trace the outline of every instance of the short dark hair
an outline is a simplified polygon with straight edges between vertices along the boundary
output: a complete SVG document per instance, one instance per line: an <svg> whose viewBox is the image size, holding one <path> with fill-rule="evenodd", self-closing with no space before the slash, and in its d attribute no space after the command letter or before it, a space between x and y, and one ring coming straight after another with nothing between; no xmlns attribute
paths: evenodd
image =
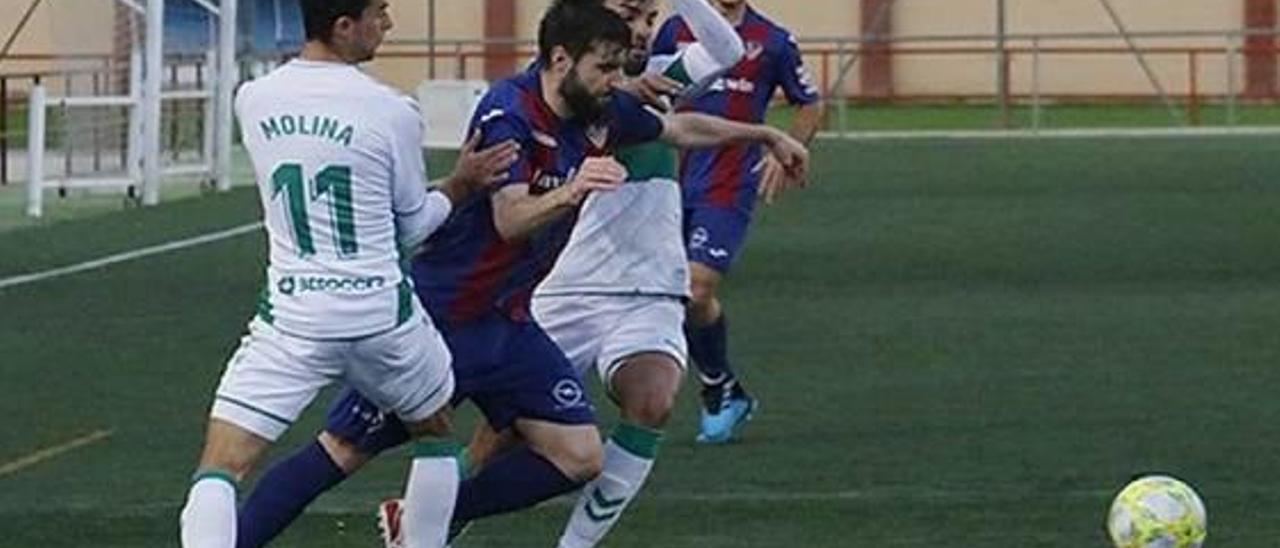
<svg viewBox="0 0 1280 548"><path fill-rule="evenodd" d="M306 39L310 41L331 42L334 24L340 17L349 17L357 20L361 19L371 0L301 0L301 5Z"/></svg>
<svg viewBox="0 0 1280 548"><path fill-rule="evenodd" d="M597 43L615 44L623 48L629 47L632 42L632 31L623 18L605 7L600 0L556 0L544 15L540 25L538 38L539 46L539 60L545 65L550 63L552 50L557 46L563 47L575 60L590 51Z"/></svg>

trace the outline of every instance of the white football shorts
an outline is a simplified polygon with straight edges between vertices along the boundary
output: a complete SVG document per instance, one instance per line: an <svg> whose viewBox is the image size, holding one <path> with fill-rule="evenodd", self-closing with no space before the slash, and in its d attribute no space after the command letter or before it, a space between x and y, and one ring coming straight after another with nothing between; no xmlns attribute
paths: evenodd
<svg viewBox="0 0 1280 548"><path fill-rule="evenodd" d="M335 382L347 383L378 405L409 423L425 420L449 403L454 387L450 353L443 339L426 314L419 310L412 318L393 330L365 338L349 340L313 340L285 334L258 317L249 324L249 331L229 361L216 393L210 416L232 423L270 441L277 440L326 385Z"/></svg>
<svg viewBox="0 0 1280 548"><path fill-rule="evenodd" d="M553 296L535 296L532 303L533 314L538 324L564 352L580 377L584 378L588 370L595 368L603 385L610 388L612 376L627 358L640 354L657 353L669 355L683 368L687 368L687 345L683 330L685 306L682 300L674 297L643 295L557 295Z"/></svg>

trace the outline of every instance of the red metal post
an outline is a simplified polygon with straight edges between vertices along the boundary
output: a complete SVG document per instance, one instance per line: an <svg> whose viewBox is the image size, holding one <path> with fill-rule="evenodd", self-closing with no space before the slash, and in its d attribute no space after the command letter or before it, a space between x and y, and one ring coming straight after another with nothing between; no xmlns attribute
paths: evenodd
<svg viewBox="0 0 1280 548"><path fill-rule="evenodd" d="M824 92L831 91L836 91L830 89L831 84L830 77L830 57L829 52L824 50L820 53L821 65L821 88Z"/></svg>
<svg viewBox="0 0 1280 548"><path fill-rule="evenodd" d="M1199 94L1198 89L1198 59L1197 52L1193 50L1188 52L1189 72L1188 101L1188 115L1191 125L1198 126L1201 124L1201 118Z"/></svg>
<svg viewBox="0 0 1280 548"><path fill-rule="evenodd" d="M7 185L9 180L8 177L8 154L9 150L8 131L8 80L5 76L0 76L0 185Z"/></svg>
<svg viewBox="0 0 1280 548"><path fill-rule="evenodd" d="M1258 98L1269 98L1274 96L1277 88L1277 53L1274 35L1246 36L1244 49L1245 63L1245 86L1244 93L1247 97ZM1244 28L1249 31L1270 32L1276 28L1277 18L1276 0L1243 0L1245 4L1244 9Z"/></svg>
<svg viewBox="0 0 1280 548"><path fill-rule="evenodd" d="M485 0L484 23L484 36L487 42L484 46L485 78L491 82L507 77L516 72L514 52L516 47L512 42L516 35L516 0ZM496 40L504 43L487 43Z"/></svg>
<svg viewBox="0 0 1280 548"><path fill-rule="evenodd" d="M891 43L888 39L892 34L892 0L861 0L860 8L860 29L863 36L875 35L884 39L863 43L860 50L859 69L861 93L865 98L886 99L893 95L893 59L891 49Z"/></svg>
<svg viewBox="0 0 1280 548"><path fill-rule="evenodd" d="M1002 73L1004 76L1000 84L1000 98L999 96L1001 117L1000 123L1002 128L1008 128L1012 127L1012 58L1013 52L1006 46L1002 46L999 61L1002 65Z"/></svg>

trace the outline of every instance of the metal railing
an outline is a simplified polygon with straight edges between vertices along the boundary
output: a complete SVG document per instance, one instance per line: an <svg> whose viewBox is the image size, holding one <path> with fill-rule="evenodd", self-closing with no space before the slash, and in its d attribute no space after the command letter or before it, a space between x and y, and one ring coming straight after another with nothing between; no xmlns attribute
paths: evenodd
<svg viewBox="0 0 1280 548"><path fill-rule="evenodd" d="M991 34L894 36L812 37L800 40L802 53L810 61L826 97L834 103L841 125L847 117L845 110L850 103L983 102L996 103L1007 118L1011 104L1031 105L1033 130L1041 126L1043 109L1051 102L1107 103L1160 101L1166 108L1174 125L1197 125L1202 122L1201 109L1206 102L1215 101L1226 105L1228 124L1236 124L1236 108L1241 100L1243 71L1239 66L1244 55L1277 54L1276 31L1189 30L1185 31L1133 32L1124 35L1114 32L1007 34L1001 40ZM986 56L996 70L988 91L963 93L944 89L903 93L892 90L886 95L870 95L857 90L851 75L873 45L877 54L901 61ZM426 61L431 79L442 75L435 69L441 60L452 64L452 79L473 78L478 64L491 61L516 64L534 57L534 44L527 40L478 41L473 39L430 42L415 40L391 41L379 57L386 60ZM1150 90L1125 93L1101 90L1087 93L1056 91L1045 85L1045 65L1053 58L1081 56L1110 60L1128 57L1135 61L1135 75L1140 68ZM1165 81L1151 68L1152 60L1166 61L1175 56L1186 69L1182 81ZM1203 69L1210 58L1226 67L1223 82L1207 87ZM1150 41L1218 41L1221 45L1142 45ZM1251 99L1280 100L1280 90L1273 87L1264 93L1251 95ZM1019 63L1030 64L1030 75L1020 75L1013 70ZM1269 39L1268 45L1245 44L1249 38ZM1020 76L1025 83L1021 89L1015 89L1014 83ZM1098 45L1099 41L1115 41L1117 45ZM500 46L496 52L489 46Z"/></svg>
<svg viewBox="0 0 1280 548"><path fill-rule="evenodd" d="M117 58L109 55L82 55L60 56L27 54L10 56L3 59L47 64L71 62L74 67L13 72L0 72L0 185L9 185L23 176L13 172L12 157L19 147L25 150L28 127L19 130L18 125L26 119L30 91L37 86L44 86L60 95L75 94L88 97L105 97L127 93L121 86L128 86L128 67ZM208 60L205 56L169 56L165 66L165 124L167 128L167 150L178 151L182 149L180 141L191 132L207 133L207 120L193 118L194 128L183 127L190 117L183 114L192 107L188 103L208 100L207 94L201 94L209 71ZM86 141L88 150L81 151L90 157L90 169L95 171L102 168L104 156L119 153L118 165L125 165L127 161L122 150L105 151L103 143L127 141L127 136L112 136L107 133L128 130L89 126L87 136L80 136L81 140ZM73 176L72 158L76 156L75 143L68 139L63 155L62 177ZM207 157L208 151L201 151Z"/></svg>
<svg viewBox="0 0 1280 548"><path fill-rule="evenodd" d="M953 34L943 35L811 37L800 40L801 48L834 110L838 132L847 132L848 109L852 104L869 103L967 102L998 105L1005 114L1005 127L1010 105L1030 106L1032 131L1044 125L1043 109L1055 102L1088 103L1161 102L1168 108L1173 125L1197 125L1203 122L1202 109L1207 102L1224 105L1227 125L1235 125L1243 91L1241 61L1247 55L1278 56L1277 30L1185 30L1152 32L1009 33L1001 37L990 34ZM862 93L852 74L869 51L902 61L980 56L1002 70L994 71L988 91L964 92L943 89L905 93L891 89L887 96ZM11 66L15 63L73 63L74 68L60 70L0 72L0 185L14 182L8 154L20 135L14 132L16 113L26 108L25 90L37 81L57 82L69 87L84 79L96 87L119 71L110 55L10 55L0 60ZM495 61L519 67L535 56L535 44L529 40L389 40L379 58L388 61L422 62L428 77L475 78L484 63ZM1129 56L1144 70L1151 89L1136 93L1093 92L1087 93L1057 91L1045 85L1045 66L1053 57L1086 56L1101 60ZM1163 81L1150 68L1150 60L1172 58L1185 66L1183 81ZM1222 85L1207 86L1203 71L1209 59L1226 67ZM242 75L251 73L250 65L278 63L278 59L242 59ZM1267 101L1280 100L1280 90L1272 88L1249 99ZM1017 74L1013 68L1029 64L1030 75ZM1195 41L1198 45L1169 45L1169 41ZM440 64L452 64L452 71L439 71ZM1099 45L1099 41L1115 41L1116 45ZM202 56L190 62L203 63ZM1022 87L1013 85L1021 77ZM171 129L170 138L180 133Z"/></svg>

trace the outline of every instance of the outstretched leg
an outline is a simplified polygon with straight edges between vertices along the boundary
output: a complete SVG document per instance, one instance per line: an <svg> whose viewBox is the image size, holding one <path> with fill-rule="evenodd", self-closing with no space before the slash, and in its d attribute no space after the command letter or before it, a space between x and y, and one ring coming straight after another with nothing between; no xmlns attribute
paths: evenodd
<svg viewBox="0 0 1280 548"><path fill-rule="evenodd" d="M559 543L559 548L586 548L596 546L620 518L626 508L639 492L651 471L663 436L662 431L672 412L684 373L674 358L666 354L648 353L628 358L616 371L610 384L621 409L622 421L611 433L605 445L603 470L599 476L585 487Z"/></svg>

